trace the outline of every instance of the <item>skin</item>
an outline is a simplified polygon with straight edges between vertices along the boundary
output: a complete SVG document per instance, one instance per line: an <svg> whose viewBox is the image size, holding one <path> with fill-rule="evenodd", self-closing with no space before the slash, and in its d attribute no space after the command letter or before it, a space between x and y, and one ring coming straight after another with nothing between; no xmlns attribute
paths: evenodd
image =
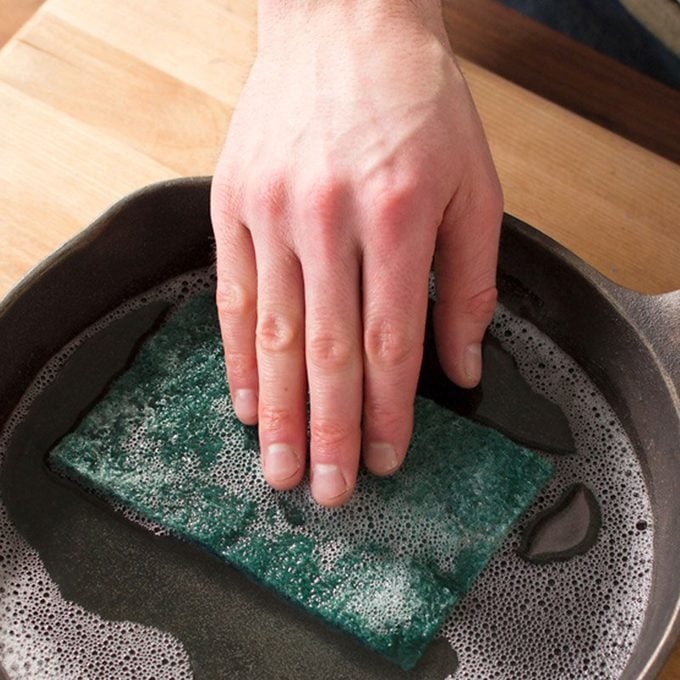
<svg viewBox="0 0 680 680"><path fill-rule="evenodd" d="M311 408L309 453L312 494L321 505L339 505L351 497L360 460L376 475L390 475L402 464L412 431L415 392L422 355L429 272L434 258L438 302L435 308L435 331L440 359L449 377L464 388L476 385L481 377L481 341L496 304L495 276L503 197L481 124L445 33L439 2L428 0L260 0L258 54L232 120L212 185L212 216L217 248L217 302L231 393L237 415L246 425L258 422L264 477L276 489L288 489L301 482L307 463L307 395Z"/></svg>

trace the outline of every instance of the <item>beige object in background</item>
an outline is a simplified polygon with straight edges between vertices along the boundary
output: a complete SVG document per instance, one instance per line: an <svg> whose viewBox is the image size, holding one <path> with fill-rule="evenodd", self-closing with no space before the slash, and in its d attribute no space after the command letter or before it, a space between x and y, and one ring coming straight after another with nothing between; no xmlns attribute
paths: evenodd
<svg viewBox="0 0 680 680"><path fill-rule="evenodd" d="M676 0L620 0L626 9L667 47L680 57L680 2Z"/></svg>

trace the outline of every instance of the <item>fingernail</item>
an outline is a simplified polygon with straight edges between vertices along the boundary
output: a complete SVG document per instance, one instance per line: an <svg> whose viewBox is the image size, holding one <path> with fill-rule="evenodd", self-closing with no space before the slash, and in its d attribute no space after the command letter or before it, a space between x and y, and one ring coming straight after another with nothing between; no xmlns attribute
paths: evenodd
<svg viewBox="0 0 680 680"><path fill-rule="evenodd" d="M264 462L264 466L267 477L272 481L278 482L282 482L287 480L294 476L299 469L300 463L291 446L287 444L276 443L268 446Z"/></svg>
<svg viewBox="0 0 680 680"><path fill-rule="evenodd" d="M237 389L234 395L234 409L239 419L247 424L252 424L257 421L258 411L258 403L257 396L254 390L250 389Z"/></svg>
<svg viewBox="0 0 680 680"><path fill-rule="evenodd" d="M333 464L322 464L320 463L315 465L313 469L312 484L315 498L321 502L326 502L334 500L345 493L348 488L347 484L338 466Z"/></svg>
<svg viewBox="0 0 680 680"><path fill-rule="evenodd" d="M463 356L463 367L465 375L469 381L475 385L480 381L482 369L482 357L481 344L478 343L474 344L470 344L465 348Z"/></svg>
<svg viewBox="0 0 680 680"><path fill-rule="evenodd" d="M380 442L374 442L369 445L364 454L364 461L367 467L373 472L380 475L387 475L396 469L398 465L398 460L394 447L388 443Z"/></svg>

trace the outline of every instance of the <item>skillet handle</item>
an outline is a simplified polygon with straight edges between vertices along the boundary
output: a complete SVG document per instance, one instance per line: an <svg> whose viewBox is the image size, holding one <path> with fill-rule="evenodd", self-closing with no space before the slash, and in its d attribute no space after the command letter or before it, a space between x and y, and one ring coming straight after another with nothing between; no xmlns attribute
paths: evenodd
<svg viewBox="0 0 680 680"><path fill-rule="evenodd" d="M611 286L610 291L633 320L647 340L666 371L667 377L675 388L676 398L680 400L680 290L656 295L642 294L617 286Z"/></svg>

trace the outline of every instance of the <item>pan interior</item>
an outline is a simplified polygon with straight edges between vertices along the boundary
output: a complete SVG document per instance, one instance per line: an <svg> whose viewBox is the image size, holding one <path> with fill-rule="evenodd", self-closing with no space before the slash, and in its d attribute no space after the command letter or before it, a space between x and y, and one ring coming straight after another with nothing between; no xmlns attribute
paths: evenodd
<svg viewBox="0 0 680 680"><path fill-rule="evenodd" d="M500 306L490 330L514 357L530 385L560 405L570 421L578 452L576 456L549 456L557 471L552 481L515 529L460 605L444 624L439 645L452 648L459 662L455 678L544 677L613 678L621 676L640 631L651 584L653 533L652 513L643 475L632 445L616 415L586 374L538 329ZM0 611L0 659L12 677L92 677L92 663L96 664L96 677L166 677L169 666L173 677L191 677L199 667L181 640L162 630L132 621L105 619L63 596L46 567L47 556L29 546L12 522L5 506L0 504L0 584L3 607ZM558 501L566 488L579 481L592 491L600 507L602 524L596 544L588 552L565 561L537 565L520 559L515 550L530 518ZM126 303L71 342L45 366L27 392L0 437L0 462L4 458L14 431L19 429L46 388L57 380L73 351L110 324L157 299L175 304L214 285L212 270L188 273ZM416 669L414 677L453 678L453 667L435 663L428 672ZM161 529L128 513L128 517L162 538ZM134 525L126 524L125 531L136 532Z"/></svg>

